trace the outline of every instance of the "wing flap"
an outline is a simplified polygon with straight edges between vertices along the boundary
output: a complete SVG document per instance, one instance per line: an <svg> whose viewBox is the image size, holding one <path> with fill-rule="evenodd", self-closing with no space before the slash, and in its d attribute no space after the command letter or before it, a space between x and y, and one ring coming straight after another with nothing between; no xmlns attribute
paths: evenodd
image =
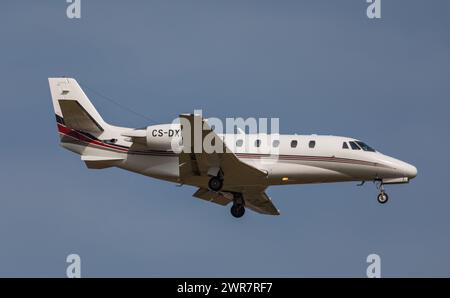
<svg viewBox="0 0 450 298"><path fill-rule="evenodd" d="M201 188L200 188L192 195L197 198L198 198L224 206L230 203L233 200L220 193L211 191L207 189Z"/></svg>

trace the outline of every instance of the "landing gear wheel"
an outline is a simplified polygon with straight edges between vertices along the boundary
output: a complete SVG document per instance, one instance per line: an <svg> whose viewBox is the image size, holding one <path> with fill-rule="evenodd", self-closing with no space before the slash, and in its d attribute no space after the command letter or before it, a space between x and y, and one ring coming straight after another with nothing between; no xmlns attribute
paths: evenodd
<svg viewBox="0 0 450 298"><path fill-rule="evenodd" d="M389 198L390 197L386 194L388 193L382 192L381 191L379 195L378 195L377 199L380 204L384 204L387 203L387 202Z"/></svg>
<svg viewBox="0 0 450 298"><path fill-rule="evenodd" d="M245 209L244 205L240 204L233 204L230 210L233 217L238 218L242 217L245 213Z"/></svg>
<svg viewBox="0 0 450 298"><path fill-rule="evenodd" d="M223 185L223 180L218 177L213 177L209 180L208 184L209 188L214 191L216 191L216 192L221 190Z"/></svg>

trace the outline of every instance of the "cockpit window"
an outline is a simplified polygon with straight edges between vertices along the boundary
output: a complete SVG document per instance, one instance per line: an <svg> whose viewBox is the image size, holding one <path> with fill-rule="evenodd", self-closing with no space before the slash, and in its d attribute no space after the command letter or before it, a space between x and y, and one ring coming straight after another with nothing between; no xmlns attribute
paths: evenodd
<svg viewBox="0 0 450 298"><path fill-rule="evenodd" d="M375 149L374 149L368 145L363 142L359 141L356 141L356 142L364 151L375 152Z"/></svg>
<svg viewBox="0 0 450 298"><path fill-rule="evenodd" d="M361 149L355 142L351 141L349 143L352 149L355 150L359 150Z"/></svg>
<svg viewBox="0 0 450 298"><path fill-rule="evenodd" d="M345 149L349 149L347 142L343 142L342 148Z"/></svg>

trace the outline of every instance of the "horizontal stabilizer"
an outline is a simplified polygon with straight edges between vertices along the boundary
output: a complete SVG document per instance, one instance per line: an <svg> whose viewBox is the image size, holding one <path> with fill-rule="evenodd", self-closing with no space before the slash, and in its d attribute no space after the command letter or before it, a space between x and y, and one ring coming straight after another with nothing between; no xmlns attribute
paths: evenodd
<svg viewBox="0 0 450 298"><path fill-rule="evenodd" d="M81 155L81 160L85 162L86 166L90 169L102 169L115 166L119 164L119 163L125 159L121 158L108 157L96 156L91 156Z"/></svg>

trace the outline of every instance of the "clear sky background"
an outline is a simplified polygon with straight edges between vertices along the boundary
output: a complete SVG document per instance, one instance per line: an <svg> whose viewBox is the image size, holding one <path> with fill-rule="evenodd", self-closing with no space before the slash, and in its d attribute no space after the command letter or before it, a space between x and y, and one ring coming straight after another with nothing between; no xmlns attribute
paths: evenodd
<svg viewBox="0 0 450 298"><path fill-rule="evenodd" d="M318 1L82 1L82 19L68 20L65 0L39 1L2 1L0 12L0 119L2 144L0 158L0 276L65 276L67 254L74 253L81 255L83 276L155 276L248 277L366 276L366 256L372 253L380 254L382 276L450 276L449 120L450 102L450 1L382 0L382 20L369 20L366 16L366 0ZM195 189L188 186L181 187L117 169L88 170L77 156L59 147L47 78L64 75L77 78L81 83L159 122L169 122L180 113L202 108L206 117L279 117L281 133L309 133L343 135L362 139L382 152L414 164L420 170L417 178L407 185L388 186L390 201L384 206L376 202L376 187L370 183L360 188L353 183L274 187L267 191L283 215L277 217L265 216L249 211L240 221L231 217L229 209L190 197ZM106 121L117 125L141 127L151 123L117 107L96 94L85 90Z"/></svg>

